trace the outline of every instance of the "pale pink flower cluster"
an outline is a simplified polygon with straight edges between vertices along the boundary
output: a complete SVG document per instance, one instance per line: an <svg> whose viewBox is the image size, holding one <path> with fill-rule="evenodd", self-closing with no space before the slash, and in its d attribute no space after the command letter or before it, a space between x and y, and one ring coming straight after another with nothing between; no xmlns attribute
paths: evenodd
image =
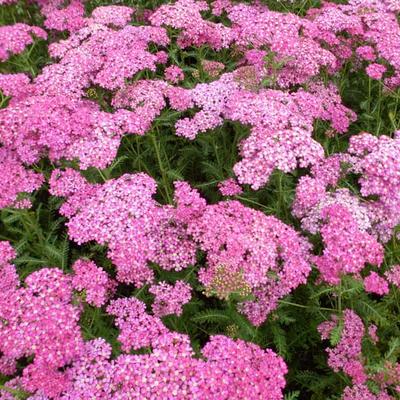
<svg viewBox="0 0 400 400"><path fill-rule="evenodd" d="M75 32L80 29L85 25L85 21L84 14L85 14L84 1L80 0L71 0L68 2L61 0L37 0L37 2L41 8L41 13L45 18L44 25L47 29L59 31L64 31Z"/></svg>
<svg viewBox="0 0 400 400"><path fill-rule="evenodd" d="M0 271L2 276L0 300L0 349L2 356L2 373L14 373L13 369L17 360L23 357L33 357L33 361L24 368L21 382L25 391L38 392L52 398L56 397L66 387L67 381L61 369L78 357L83 348L83 342L78 324L80 313L80 307L72 303L72 290L71 279L60 270L55 268L44 268L29 275L25 280L25 286L20 286L18 277L15 271L15 267L8 263L9 259L13 257L10 247L2 245L0 249Z"/></svg>
<svg viewBox="0 0 400 400"><path fill-rule="evenodd" d="M162 80L139 80L118 90L113 97L112 104L117 110L117 114L124 123L124 128L127 133L143 135L150 129L151 125L156 118L167 105L166 100L167 98L171 107L179 111L183 111L192 106L193 104L187 90L180 87L173 86Z"/></svg>
<svg viewBox="0 0 400 400"><path fill-rule="evenodd" d="M377 395L371 392L367 385L363 384L359 384L351 387L346 387L343 393L342 400L394 400L394 397L390 396L386 391L380 391Z"/></svg>
<svg viewBox="0 0 400 400"><path fill-rule="evenodd" d="M342 63L350 59L355 54L365 61L373 63L367 67L367 73L374 79L381 79L383 74L389 64L395 72L383 81L390 86L398 86L400 82L400 27L398 23L396 14L400 8L396 0L352 0L345 4L336 4L332 2L325 2L322 7L309 10L308 15L312 23L306 28L315 39L329 44L329 50L333 52ZM378 56L380 64L374 62Z"/></svg>
<svg viewBox="0 0 400 400"><path fill-rule="evenodd" d="M26 74L22 73L17 73L15 74L0 74L0 89L2 93L6 96L15 97L21 96L25 96L29 90L30 84L30 79Z"/></svg>
<svg viewBox="0 0 400 400"><path fill-rule="evenodd" d="M325 87L321 84L312 84L308 92L301 90L291 93L268 89L255 92L244 89L235 74L229 73L222 75L219 80L206 84L199 84L190 91L193 104L201 109L193 117L179 120L176 124L176 134L193 140L198 133L213 129L221 125L225 119L233 120L252 127L250 136L240 143L240 154L243 158L233 167L240 183L251 185L253 189L258 189L268 181L269 176L275 168L288 173L298 167L306 167L317 163L325 157L322 146L312 138L314 121L318 118L331 122L333 127L339 132L345 132L350 124L356 117L354 113L342 105L336 88L332 85Z"/></svg>
<svg viewBox="0 0 400 400"><path fill-rule="evenodd" d="M329 339L333 329L340 328L340 339L337 345L326 350L328 354L328 365L336 372L342 371L351 377L353 385L345 388L342 398L344 400L394 400L394 398L387 393L386 388L395 382L396 378L392 380L390 377L396 374L390 374L390 367L383 373L375 376L367 374L367 369L364 364L364 360L362 354L362 341L365 333L365 328L362 320L353 310L345 309L341 320L336 315L332 315L331 321L325 321L317 327L323 340ZM373 378L379 385L380 389L378 394L372 393L366 384L367 379ZM375 325L368 326L368 334L373 343L377 343L379 339L376 333L377 329Z"/></svg>
<svg viewBox="0 0 400 400"><path fill-rule="evenodd" d="M302 177L297 187L293 210L294 215L301 218L303 228L314 234L320 231L325 245L324 254L315 259L324 280L332 284L339 283L340 273L353 273L357 275L367 263L379 266L383 258L383 248L379 242L385 243L389 240L400 220L399 208L400 202L399 194L400 184L400 158L399 137L397 132L393 139L387 136L376 137L365 132L350 138L349 152L331 156L311 169L311 176ZM381 294L387 293L387 283L375 273L367 280L366 287ZM346 188L340 188L340 180L350 173L356 174L360 190L359 194Z"/></svg>
<svg viewBox="0 0 400 400"><path fill-rule="evenodd" d="M0 141L5 147L14 152L20 161L29 164L35 163L46 153L53 162L63 158L71 160L79 159L81 168L85 169L92 165L103 169L115 158L123 131L124 124L116 113L115 115L101 111L99 105L89 100L73 100L64 96L38 96L35 95L14 99L7 108L0 110Z"/></svg>
<svg viewBox="0 0 400 400"><path fill-rule="evenodd" d="M352 155L351 161L352 167L350 171L360 175L359 182L361 195L366 198L370 196L377 196L378 200L370 200L366 202L368 209L370 213L373 226L373 230L379 237L381 241L387 242L393 234L393 230L400 222L400 133L398 130L393 139L385 135L378 137L365 133L355 136L350 139L350 144L348 152Z"/></svg>
<svg viewBox="0 0 400 400"><path fill-rule="evenodd" d="M307 27L313 24L308 20L291 13L281 13L270 11L267 7L257 4L253 5L239 4L229 8L228 15L232 25L233 36L237 45L261 50L267 48L274 54L275 62L283 64L279 71L274 71L263 64L258 66L261 72L267 76L275 72L278 76L277 82L284 87L294 84L304 83L314 76L318 75L320 69L324 67L334 72L336 65L336 58L333 53L326 49L308 32Z"/></svg>
<svg viewBox="0 0 400 400"><path fill-rule="evenodd" d="M400 288L400 265L394 265L396 266L392 266L389 271L386 272L385 275L388 281L392 284Z"/></svg>
<svg viewBox="0 0 400 400"><path fill-rule="evenodd" d="M367 263L373 265L380 266L383 260L384 253L382 245L376 241L376 238L367 233L359 229L357 222L346 208L340 205L332 205L324 208L321 214L322 220L326 223L321 227L320 232L324 246L323 254L314 257L314 262L318 269L324 281L331 284L340 284L340 279L342 274L354 274L357 278Z"/></svg>
<svg viewBox="0 0 400 400"><path fill-rule="evenodd" d="M162 334L166 334L168 331L159 318L150 315L146 313L146 307L144 303L135 298L120 298L122 299L113 300L107 308L108 313L116 317L115 324L119 328L120 332L118 339L122 346L122 350L129 353L131 349L138 350L143 347L154 347Z"/></svg>
<svg viewBox="0 0 400 400"><path fill-rule="evenodd" d="M135 9L131 7L112 5L106 6L101 6L94 9L92 13L91 17L94 23L105 25L112 25L116 27L123 27L127 25L130 21L135 10Z"/></svg>
<svg viewBox="0 0 400 400"><path fill-rule="evenodd" d="M284 375L288 370L282 359L270 350L262 350L257 346L240 340L236 341L222 336L212 336L202 350L205 360L194 358L188 336L180 334L166 333L159 337L151 353L138 355L122 355L111 361L111 347L102 338L87 342L85 353L73 366L70 371L72 383L69 389L61 396L61 400L71 400L89 397L107 400L122 399L164 399L175 398L185 400L199 399L210 400L240 400L244 398L279 400L283 398L282 390L285 384Z"/></svg>
<svg viewBox="0 0 400 400"><path fill-rule="evenodd" d="M325 321L318 325L317 329L320 335L322 340L326 340L330 338L332 332L338 325L338 318L335 314L331 315L331 320L329 320Z"/></svg>
<svg viewBox="0 0 400 400"><path fill-rule="evenodd" d="M373 79L378 80L382 79L383 75L386 71L387 69L384 65L373 63L374 64L370 64L366 69L366 72L369 77Z"/></svg>
<svg viewBox="0 0 400 400"><path fill-rule="evenodd" d="M121 331L119 338L125 351L151 347L147 353L134 355L122 355L110 362L111 348L102 338L86 343L85 351L82 357L74 363L69 373L73 383L61 398L67 400L89 396L105 399L130 398L134 399L153 398L161 399L178 398L183 400L200 399L238 400L243 398L280 400L285 383L284 376L288 370L283 360L270 350L263 350L256 345L239 340L235 341L223 336L212 336L202 350L203 359L195 358L188 336L168 331L157 317L145 313L145 304L133 298L126 298L113 301L108 308L109 313L116 316L116 323Z"/></svg>
<svg viewBox="0 0 400 400"><path fill-rule="evenodd" d="M166 45L170 42L164 28L159 27L126 25L120 29L115 30L110 27L94 22L72 34L68 39L53 43L49 47L50 56L60 59L59 63L51 65L44 70L46 81L51 80L52 76L61 72L70 76L75 81L81 84L81 88L87 87L90 83L99 85L104 88L112 90L125 86L125 79L131 78L138 72L145 69L155 71L158 60L156 55L149 52L147 47L151 43Z"/></svg>

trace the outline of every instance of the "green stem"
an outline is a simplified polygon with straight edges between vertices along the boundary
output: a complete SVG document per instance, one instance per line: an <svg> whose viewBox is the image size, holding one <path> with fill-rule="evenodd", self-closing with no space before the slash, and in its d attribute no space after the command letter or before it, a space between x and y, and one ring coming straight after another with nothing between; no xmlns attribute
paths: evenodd
<svg viewBox="0 0 400 400"><path fill-rule="evenodd" d="M248 202L263 208L268 211L272 211L269 208L262 204L250 199L248 199L244 197L238 195L234 197L236 197L236 198L241 200L244 201Z"/></svg>
<svg viewBox="0 0 400 400"><path fill-rule="evenodd" d="M161 174L167 201L170 205L172 203L172 199L168 189L169 187L169 181L162 161L160 152L159 145L153 133L150 136L156 155Z"/></svg>
<svg viewBox="0 0 400 400"><path fill-rule="evenodd" d="M97 170L99 174L105 183L106 181L107 183L107 179L104 175L102 171L98 168L97 169Z"/></svg>
<svg viewBox="0 0 400 400"><path fill-rule="evenodd" d="M342 310L342 281L340 280L339 288L338 301L338 310L340 314Z"/></svg>
<svg viewBox="0 0 400 400"><path fill-rule="evenodd" d="M293 306L301 308L307 309L314 308L312 307L303 305L295 303L282 300L277 301L281 304L284 304ZM334 309L322 307L318 307L319 310L330 311L335 311Z"/></svg>
<svg viewBox="0 0 400 400"><path fill-rule="evenodd" d="M26 399L29 395L29 393L25 392L24 391L10 388L4 385L0 384L0 390L6 391L7 392L17 397L17 399Z"/></svg>

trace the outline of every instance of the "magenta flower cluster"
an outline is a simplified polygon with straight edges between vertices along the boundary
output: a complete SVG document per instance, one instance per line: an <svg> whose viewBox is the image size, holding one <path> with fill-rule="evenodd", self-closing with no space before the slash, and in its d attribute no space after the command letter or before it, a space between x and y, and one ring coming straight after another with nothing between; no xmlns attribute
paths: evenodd
<svg viewBox="0 0 400 400"><path fill-rule="evenodd" d="M389 400L393 399L386 389L390 384L396 381L395 377L393 382L389 377L389 382L385 381L379 373L377 376L369 376L362 353L362 343L365 338L366 331L363 321L353 310L347 309L343 311L343 319L339 321L337 317L333 315L332 320L324 322L317 327L323 340L328 339L332 334L335 329L340 329L340 340L335 346L327 349L328 357L328 364L335 372L342 371L352 379L352 386L347 386L344 390L342 399L347 400ZM371 324L368 328L368 332L371 341L375 344L380 340L376 333L377 327ZM367 385L367 379L372 379L381 386L379 392L372 392ZM388 366L384 374L388 376L392 374L392 367Z"/></svg>
<svg viewBox="0 0 400 400"><path fill-rule="evenodd" d="M17 358L33 356L33 361L24 368L22 377L10 381L10 387L36 393L43 399L75 399L87 396L104 399L127 398L166 398L170 392L176 398L221 399L241 398L250 394L253 399L264 399L266 392L271 400L282 399L281 391L285 384L284 374L288 371L283 360L270 350L263 350L256 345L219 336L213 336L202 350L204 360L196 359L187 336L169 331L157 316L146 313L145 304L135 298L123 298L111 301L107 309L108 314L116 317L115 323L120 330L119 340L125 352L150 347L152 352L141 355L122 355L110 362L111 348L102 338L84 343L78 324L83 305L74 299L73 289L81 290L85 288L87 302L96 306L105 302L107 298L101 296L110 286L110 281L106 273L91 261L79 260L74 264L74 273L72 277L55 268L45 268L31 274L25 280L25 286L21 286L14 266L8 262L17 255L7 242L0 242L1 291L0 300L0 326L1 374L14 375ZM190 299L190 290L184 283L178 281L170 293L179 294L181 305ZM161 284L154 287L156 310L165 299L167 286ZM87 279L90 272L92 283Z"/></svg>

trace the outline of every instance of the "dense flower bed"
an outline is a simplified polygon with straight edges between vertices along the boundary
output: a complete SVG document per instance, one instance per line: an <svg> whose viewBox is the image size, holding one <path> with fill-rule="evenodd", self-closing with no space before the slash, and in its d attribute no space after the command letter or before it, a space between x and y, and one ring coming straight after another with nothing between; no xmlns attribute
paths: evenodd
<svg viewBox="0 0 400 400"><path fill-rule="evenodd" d="M0 0L0 309L0 399L63 400L93 399L266 400L392 400L400 398L400 4L400 0L294 1L184 0L166 1L36 0Z"/></svg>

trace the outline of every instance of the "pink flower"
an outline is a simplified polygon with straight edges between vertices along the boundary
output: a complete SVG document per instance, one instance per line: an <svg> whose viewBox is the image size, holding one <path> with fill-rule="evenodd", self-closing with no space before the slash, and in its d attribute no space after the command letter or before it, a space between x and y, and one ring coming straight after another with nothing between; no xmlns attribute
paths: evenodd
<svg viewBox="0 0 400 400"><path fill-rule="evenodd" d="M379 338L377 334L377 329L378 329L376 325L373 324L368 327L368 334L373 342L374 344L378 343L379 339Z"/></svg>
<svg viewBox="0 0 400 400"><path fill-rule="evenodd" d="M42 29L38 27L34 26L30 26L26 24L22 23L15 23L17 24L6 26L0 26L0 62L6 61L12 54L18 54L23 52L27 46L33 43L35 37L46 40L47 38L47 33Z"/></svg>
<svg viewBox="0 0 400 400"><path fill-rule="evenodd" d="M383 74L385 73L387 69L386 68L384 65L373 63L368 66L366 70L368 76L373 79L378 80L382 79Z"/></svg>
<svg viewBox="0 0 400 400"><path fill-rule="evenodd" d="M122 6L114 5L108 5L95 8L92 13L91 17L95 23L106 25L112 25L118 27L122 27L128 24L131 19L132 15L135 11L135 9L131 7Z"/></svg>
<svg viewBox="0 0 400 400"><path fill-rule="evenodd" d="M379 276L376 272L372 272L365 278L364 279L364 286L366 291L372 293L380 295L384 295L389 293L389 287L387 281L383 278Z"/></svg>
<svg viewBox="0 0 400 400"><path fill-rule="evenodd" d="M165 282L161 282L156 285L152 285L148 291L156 297L152 306L152 310L155 316L160 317L172 314L181 315L183 311L182 306L190 301L191 297L191 291L192 289L190 285L182 281L176 281L175 285L168 284Z"/></svg>
<svg viewBox="0 0 400 400"><path fill-rule="evenodd" d="M328 365L336 372L341 370L351 377L355 384L362 384L366 381L367 377L365 373L364 368L361 362L361 344L365 329L362 320L350 309L344 310L343 329L341 333L341 337L339 343L333 348L327 348L328 358Z"/></svg>
<svg viewBox="0 0 400 400"><path fill-rule="evenodd" d="M240 195L244 191L236 181L235 179L231 178L219 183L218 186L220 193L224 196L231 196Z"/></svg>
<svg viewBox="0 0 400 400"><path fill-rule="evenodd" d="M174 84L178 83L184 79L184 75L183 70L179 67L175 65L171 65L165 69L165 79L170 82Z"/></svg>
<svg viewBox="0 0 400 400"><path fill-rule="evenodd" d="M385 275L388 281L389 282L394 285L400 288L400 265L395 265L391 267L391 269L386 272Z"/></svg>
<svg viewBox="0 0 400 400"><path fill-rule="evenodd" d="M40 188L44 180L42 175L26 168L15 153L3 147L4 148L0 148L0 170L2 186L0 193L0 208L11 207L28 208L31 206L30 202L26 200L21 203L20 196L25 193L31 193Z"/></svg>
<svg viewBox="0 0 400 400"><path fill-rule="evenodd" d="M376 57L374 49L370 46L361 46L356 49L356 51L357 55L361 57L363 59L369 61L375 61Z"/></svg>
<svg viewBox="0 0 400 400"><path fill-rule="evenodd" d="M72 284L75 290L85 291L85 300L90 304L99 308L107 302L115 287L114 282L110 279L105 271L101 267L97 267L94 262L86 260L77 260L73 265L74 275L72 279Z"/></svg>

